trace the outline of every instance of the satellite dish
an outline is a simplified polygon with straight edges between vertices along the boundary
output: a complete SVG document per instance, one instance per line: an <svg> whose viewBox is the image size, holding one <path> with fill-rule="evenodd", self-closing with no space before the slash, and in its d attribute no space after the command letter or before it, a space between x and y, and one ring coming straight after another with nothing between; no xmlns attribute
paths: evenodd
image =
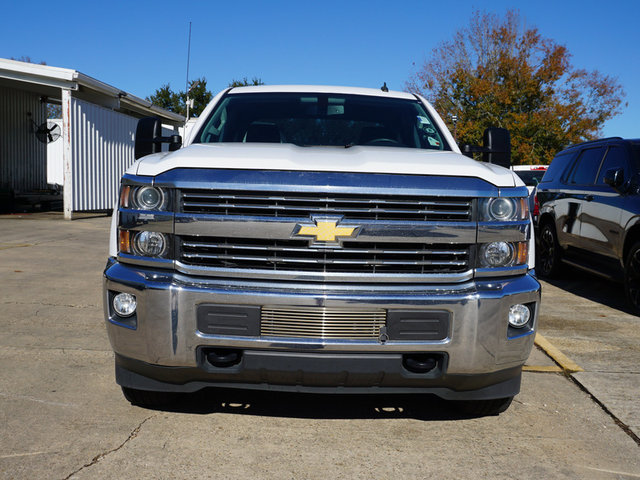
<svg viewBox="0 0 640 480"><path fill-rule="evenodd" d="M50 143L56 141L61 135L61 128L57 123L50 121L43 123L37 127L35 134L38 140L43 143Z"/></svg>

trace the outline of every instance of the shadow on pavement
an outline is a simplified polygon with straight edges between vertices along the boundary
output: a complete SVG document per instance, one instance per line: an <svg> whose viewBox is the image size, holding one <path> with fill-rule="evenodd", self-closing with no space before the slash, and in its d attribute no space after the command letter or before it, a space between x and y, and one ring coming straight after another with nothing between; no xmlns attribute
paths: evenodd
<svg viewBox="0 0 640 480"><path fill-rule="evenodd" d="M624 291L623 284L570 266L565 265L563 269L557 278L547 278L539 277L542 281L573 294L601 304L628 314L634 314L630 309L627 303Z"/></svg>
<svg viewBox="0 0 640 480"><path fill-rule="evenodd" d="M212 388L206 388L199 392L183 396L178 403L161 409L175 413L198 414L226 413L230 414L307 419L374 419L407 418L426 421L458 420L471 417L456 410L453 405L433 395L352 395L348 394L332 395L256 391Z"/></svg>

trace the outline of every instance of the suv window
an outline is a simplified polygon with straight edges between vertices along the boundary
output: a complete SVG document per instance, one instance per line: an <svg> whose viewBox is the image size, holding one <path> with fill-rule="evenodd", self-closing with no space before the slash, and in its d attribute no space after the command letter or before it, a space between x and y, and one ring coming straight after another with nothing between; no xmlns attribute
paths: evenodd
<svg viewBox="0 0 640 480"><path fill-rule="evenodd" d="M634 171L640 170L640 144L637 144L633 143L630 145L632 154L631 158L632 164Z"/></svg>
<svg viewBox="0 0 640 480"><path fill-rule="evenodd" d="M560 177L570 163L575 157L575 152L561 152L555 156L545 173L541 181L541 182L548 182Z"/></svg>
<svg viewBox="0 0 640 480"><path fill-rule="evenodd" d="M627 159L628 155L624 148L617 146L611 146L608 150L598 176L597 184L604 184L604 176L608 170L622 168L624 169L624 176L626 180L630 173Z"/></svg>
<svg viewBox="0 0 640 480"><path fill-rule="evenodd" d="M588 185L594 183L601 163L604 152L604 147L598 147L596 148L589 148L583 150L573 167L568 177L567 183L579 185Z"/></svg>

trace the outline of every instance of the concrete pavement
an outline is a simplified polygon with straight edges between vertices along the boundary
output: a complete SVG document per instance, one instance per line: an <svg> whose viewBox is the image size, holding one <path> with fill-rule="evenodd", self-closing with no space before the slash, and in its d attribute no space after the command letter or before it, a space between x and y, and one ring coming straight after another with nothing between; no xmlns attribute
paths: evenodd
<svg viewBox="0 0 640 480"><path fill-rule="evenodd" d="M539 331L565 354L583 368L584 372L573 373L572 377L600 402L604 407L632 432L636 439L640 436L640 359L640 318L628 311L622 286L598 277L567 266L558 278L543 282L543 300L540 317Z"/></svg>
<svg viewBox="0 0 640 480"><path fill-rule="evenodd" d="M0 218L0 478L210 478L485 478L640 479L640 448L619 423L627 407L615 408L608 397L614 393L610 386L594 396L616 415L611 416L591 395L561 373L525 371L521 392L510 409L498 417L462 418L443 402L429 397L363 396L321 396L215 390L189 397L172 411L153 411L130 406L113 380L113 358L102 320L101 273L106 261L109 218L101 217L65 222L58 215L40 215ZM602 310L594 297L583 310L584 299L558 285L545 284L541 321L542 333L596 378L636 374L633 328L637 321L615 305L605 304ZM537 349L528 362L531 366L553 367L554 362ZM595 322L589 335L578 331L584 322ZM592 343L599 345L597 356L587 348ZM629 426L637 418L631 407ZM617 341L616 332L626 338Z"/></svg>

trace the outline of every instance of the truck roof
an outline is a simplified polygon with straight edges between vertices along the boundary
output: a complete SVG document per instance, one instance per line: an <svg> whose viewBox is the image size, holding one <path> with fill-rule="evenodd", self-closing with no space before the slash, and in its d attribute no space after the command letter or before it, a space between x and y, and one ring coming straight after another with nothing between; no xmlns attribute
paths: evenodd
<svg viewBox="0 0 640 480"><path fill-rule="evenodd" d="M345 94L375 96L390 98L397 98L415 100L415 95L410 93L397 91L389 91L385 92L380 89L355 87L312 85L262 85L258 86L235 87L226 92L229 94L252 93L316 93Z"/></svg>

